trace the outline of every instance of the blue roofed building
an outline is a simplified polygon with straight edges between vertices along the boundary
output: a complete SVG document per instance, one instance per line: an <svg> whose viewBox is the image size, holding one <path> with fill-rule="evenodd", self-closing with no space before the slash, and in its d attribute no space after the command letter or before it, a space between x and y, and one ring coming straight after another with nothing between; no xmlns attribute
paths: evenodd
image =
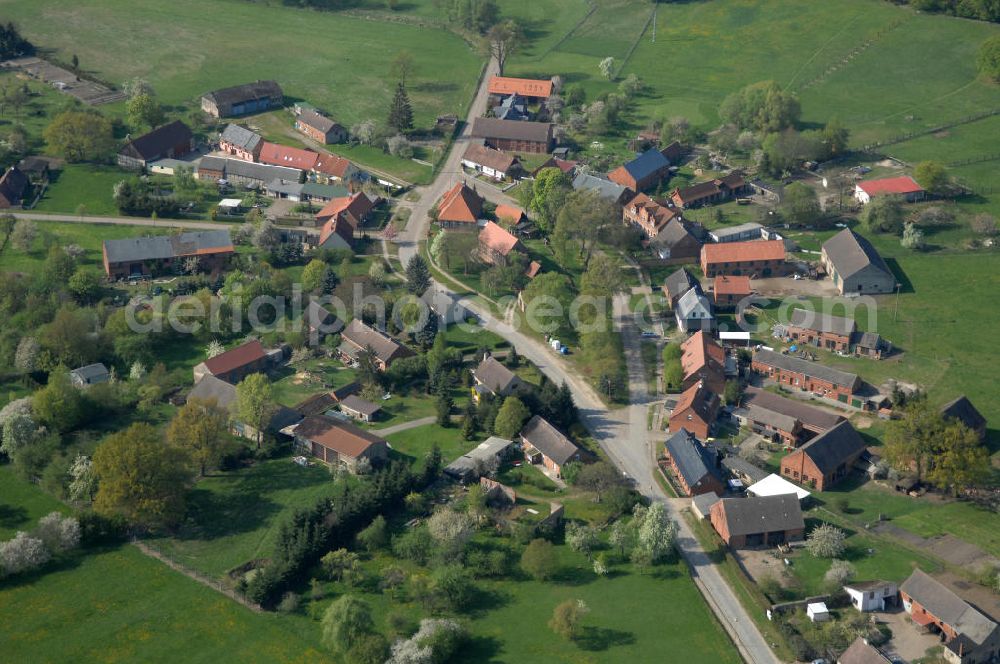
<svg viewBox="0 0 1000 664"><path fill-rule="evenodd" d="M663 180L669 176L670 161L661 151L655 148L651 148L620 167L609 173L608 177L613 181L636 192L640 192L656 186Z"/></svg>

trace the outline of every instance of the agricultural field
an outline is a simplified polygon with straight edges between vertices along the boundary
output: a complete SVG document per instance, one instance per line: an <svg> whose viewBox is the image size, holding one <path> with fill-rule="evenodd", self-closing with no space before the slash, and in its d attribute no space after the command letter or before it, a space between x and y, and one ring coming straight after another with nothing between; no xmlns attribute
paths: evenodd
<svg viewBox="0 0 1000 664"><path fill-rule="evenodd" d="M323 108L345 126L371 118L381 120L386 113L394 82L388 65L399 50L409 50L415 58L415 72L409 87L418 126L428 126L441 113L463 113L472 95L481 65L478 57L460 38L444 30L355 18L338 13L309 11L237 0L180 0L168 6L148 0L89 1L71 6L42 4L26 0L6 0L0 4L6 16L22 25L26 36L40 46L56 49L56 56L66 61L76 53L84 70L117 84L136 76L149 80L165 104L192 105L205 91L271 77L284 87L287 102L301 99ZM267 44L267 58L261 58L261 44Z"/></svg>

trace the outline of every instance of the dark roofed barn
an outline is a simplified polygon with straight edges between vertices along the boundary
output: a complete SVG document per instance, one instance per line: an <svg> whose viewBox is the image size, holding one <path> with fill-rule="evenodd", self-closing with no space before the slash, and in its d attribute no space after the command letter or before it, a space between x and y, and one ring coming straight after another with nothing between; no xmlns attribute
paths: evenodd
<svg viewBox="0 0 1000 664"><path fill-rule="evenodd" d="M533 463L541 463L559 477L562 466L571 461L577 461L581 459L581 453L580 449L546 420L536 414L523 428L520 433L526 457Z"/></svg>
<svg viewBox="0 0 1000 664"><path fill-rule="evenodd" d="M174 121L151 131L126 143L124 147L118 153L117 162L120 167L129 170L140 170L144 168L151 162L163 159L174 159L190 153L194 148L194 137L189 127L181 121Z"/></svg>
<svg viewBox="0 0 1000 664"><path fill-rule="evenodd" d="M119 279L179 269L183 260L197 257L200 269L210 272L221 269L235 251L229 230L208 231L193 231L173 235L151 236L104 241L102 247L104 268L108 279Z"/></svg>
<svg viewBox="0 0 1000 664"><path fill-rule="evenodd" d="M793 493L774 496L738 498L725 498L714 504L711 509L711 523L723 540L732 548L772 547L788 542L801 540L804 534L805 525L798 497Z"/></svg>
<svg viewBox="0 0 1000 664"><path fill-rule="evenodd" d="M535 153L548 153L551 147L553 139L552 124L548 123L506 120L480 117L474 120L471 134L473 138L483 139L485 144L498 150L511 151L519 151Z"/></svg>
<svg viewBox="0 0 1000 664"><path fill-rule="evenodd" d="M201 107L203 111L217 118L237 116L266 111L282 105L284 99L283 92L278 83L272 80L265 80L221 89L207 93L201 97Z"/></svg>
<svg viewBox="0 0 1000 664"><path fill-rule="evenodd" d="M0 208L20 207L29 184L29 179L21 170L16 167L10 167L0 178Z"/></svg>
<svg viewBox="0 0 1000 664"><path fill-rule="evenodd" d="M975 407L965 395L962 395L941 407L941 413L945 418L956 419L972 430L977 433L981 440L985 439L986 433L987 420Z"/></svg>
<svg viewBox="0 0 1000 664"><path fill-rule="evenodd" d="M846 419L781 459L781 475L788 479L821 491L826 490L847 476L857 461L866 450L866 444L860 435Z"/></svg>

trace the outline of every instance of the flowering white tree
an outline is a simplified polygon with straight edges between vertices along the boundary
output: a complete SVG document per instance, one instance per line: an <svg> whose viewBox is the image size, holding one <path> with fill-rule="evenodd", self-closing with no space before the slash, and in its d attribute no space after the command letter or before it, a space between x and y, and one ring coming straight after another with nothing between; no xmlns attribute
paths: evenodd
<svg viewBox="0 0 1000 664"><path fill-rule="evenodd" d="M844 531L832 525L824 523L813 529L808 535L806 545L812 555L825 558L836 558L842 554L846 547Z"/></svg>
<svg viewBox="0 0 1000 664"><path fill-rule="evenodd" d="M461 549L474 533L474 526L469 516L449 508L445 508L436 511L430 518L427 523L430 534L445 550L455 552Z"/></svg>
<svg viewBox="0 0 1000 664"><path fill-rule="evenodd" d="M75 502L88 502L92 500L96 492L98 483L90 457L78 455L69 471L71 478L68 488L70 499Z"/></svg>
<svg viewBox="0 0 1000 664"><path fill-rule="evenodd" d="M457 650L465 636L464 628L455 619L423 619L418 630L410 639L397 641L392 647L391 655L385 664L430 664L447 661Z"/></svg>
<svg viewBox="0 0 1000 664"><path fill-rule="evenodd" d="M607 80L612 80L614 76L615 59L610 56L601 60L598 66L601 73Z"/></svg>
<svg viewBox="0 0 1000 664"><path fill-rule="evenodd" d="M24 413L16 413L7 419L3 426L2 442L0 442L0 451L10 456L34 442L38 433L38 428L32 416Z"/></svg>
<svg viewBox="0 0 1000 664"><path fill-rule="evenodd" d="M137 382L142 380L145 376L147 372L145 365L139 361L134 361L130 368L129 375L129 380Z"/></svg>
<svg viewBox="0 0 1000 664"><path fill-rule="evenodd" d="M659 561L672 550L678 532L678 528L676 523L668 519L663 503L654 503L645 510L638 525L637 534L637 545L649 553L649 559L654 563Z"/></svg>
<svg viewBox="0 0 1000 664"><path fill-rule="evenodd" d="M52 512L40 520L34 534L41 540L50 552L64 552L76 548L79 544L81 535L79 522L73 517L65 516L58 512Z"/></svg>
<svg viewBox="0 0 1000 664"><path fill-rule="evenodd" d="M12 540L0 543L0 576L17 574L37 568L43 565L51 559L51 554L41 540L19 531Z"/></svg>
<svg viewBox="0 0 1000 664"><path fill-rule="evenodd" d="M205 347L206 358L212 358L219 355L225 351L224 346L217 340L213 340Z"/></svg>
<svg viewBox="0 0 1000 664"><path fill-rule="evenodd" d="M40 345L34 337L26 336L19 341L15 354L14 363L16 369L22 373L29 373L35 371L37 367L37 361L40 350Z"/></svg>

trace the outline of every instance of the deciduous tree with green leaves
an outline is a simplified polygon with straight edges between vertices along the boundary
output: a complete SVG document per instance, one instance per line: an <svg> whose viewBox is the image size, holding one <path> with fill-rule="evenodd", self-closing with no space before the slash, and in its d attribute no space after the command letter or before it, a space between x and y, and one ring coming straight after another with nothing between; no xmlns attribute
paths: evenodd
<svg viewBox="0 0 1000 664"><path fill-rule="evenodd" d="M236 386L237 406L237 416L240 422L254 429L256 442L259 449L263 440L263 433L276 408L273 398L273 388L267 376L260 373L254 373L246 377Z"/></svg>
<svg viewBox="0 0 1000 664"><path fill-rule="evenodd" d="M93 469L99 481L94 503L95 510L102 514L123 516L131 522L150 527L172 526L179 522L185 512L185 495L192 479L186 454L175 446L166 444L159 432L149 424L137 423L109 436L96 449L93 459Z"/></svg>
<svg viewBox="0 0 1000 664"><path fill-rule="evenodd" d="M166 436L169 443L179 448L187 450L192 460L198 467L200 476L204 477L208 468L217 466L223 452L229 426L229 412L220 406L215 399L200 399L194 398L187 401L176 413L167 428Z"/></svg>

